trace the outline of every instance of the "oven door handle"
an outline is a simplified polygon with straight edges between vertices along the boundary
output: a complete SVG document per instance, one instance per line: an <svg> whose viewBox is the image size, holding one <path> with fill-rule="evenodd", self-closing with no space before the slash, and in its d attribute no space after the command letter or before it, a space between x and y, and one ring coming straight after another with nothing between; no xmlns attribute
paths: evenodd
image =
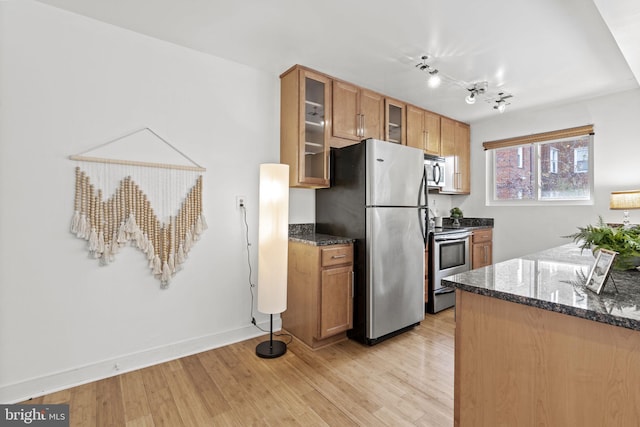
<svg viewBox="0 0 640 427"><path fill-rule="evenodd" d="M455 292L455 288L451 288L442 286L438 289L434 291L434 295L440 295Z"/></svg>
<svg viewBox="0 0 640 427"><path fill-rule="evenodd" d="M463 234L465 235L459 234L455 234L457 235L448 235L450 236L445 235L439 236L435 236L434 239L436 242L447 241L465 241L471 235L469 234Z"/></svg>

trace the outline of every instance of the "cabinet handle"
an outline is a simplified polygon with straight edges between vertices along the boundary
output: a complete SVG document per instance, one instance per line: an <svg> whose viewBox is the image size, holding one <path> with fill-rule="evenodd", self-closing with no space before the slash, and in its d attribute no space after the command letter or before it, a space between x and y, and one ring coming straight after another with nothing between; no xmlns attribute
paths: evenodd
<svg viewBox="0 0 640 427"><path fill-rule="evenodd" d="M429 132L428 131L424 131L424 145L423 150L426 151L427 151L428 147L429 136Z"/></svg>
<svg viewBox="0 0 640 427"><path fill-rule="evenodd" d="M364 138L365 134L365 116L362 114L360 115L361 119L361 134L360 136Z"/></svg>
<svg viewBox="0 0 640 427"><path fill-rule="evenodd" d="M355 273L353 270L351 273L351 296L352 300L354 298L355 290Z"/></svg>
<svg viewBox="0 0 640 427"><path fill-rule="evenodd" d="M333 255L332 258L333 259L345 258L346 256L346 254L342 254L340 255Z"/></svg>

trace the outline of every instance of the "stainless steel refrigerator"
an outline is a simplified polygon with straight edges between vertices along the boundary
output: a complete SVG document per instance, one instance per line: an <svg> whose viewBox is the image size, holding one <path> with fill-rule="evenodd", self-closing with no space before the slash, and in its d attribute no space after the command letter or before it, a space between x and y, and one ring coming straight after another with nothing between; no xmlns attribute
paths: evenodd
<svg viewBox="0 0 640 427"><path fill-rule="evenodd" d="M427 210L427 189L425 183L423 150L378 140L368 139L355 145L331 150L330 168L331 188L316 190L316 232L356 238L354 249L354 327L348 333L350 337L371 345L417 325L424 317L424 258Z"/></svg>

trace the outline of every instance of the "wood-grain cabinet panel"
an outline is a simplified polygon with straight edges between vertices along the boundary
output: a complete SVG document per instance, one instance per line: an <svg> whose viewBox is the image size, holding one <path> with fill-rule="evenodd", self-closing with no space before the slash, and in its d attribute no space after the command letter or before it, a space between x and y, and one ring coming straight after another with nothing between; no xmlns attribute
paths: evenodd
<svg viewBox="0 0 640 427"><path fill-rule="evenodd" d="M346 338L346 331L352 328L353 310L353 244L345 244L320 247L290 240L288 253L287 310L281 314L283 328L312 348L318 348Z"/></svg>
<svg viewBox="0 0 640 427"><path fill-rule="evenodd" d="M467 124L455 121L449 118L441 117L441 156L445 158L445 184L440 192L446 194L470 194L470 128Z"/></svg>
<svg viewBox="0 0 640 427"><path fill-rule="evenodd" d="M329 186L329 172L328 167L330 130L331 98L331 79L324 75L314 72L303 67L294 67L281 75L281 93L280 162L290 166L289 186L305 188L325 188Z"/></svg>
<svg viewBox="0 0 640 427"><path fill-rule="evenodd" d="M290 165L290 187L311 188L325 188L330 185L329 168L329 147L338 148L354 144L368 138L380 139L421 149L427 154L441 156L447 159L445 186L438 191L444 194L470 194L470 128L467 124L450 119L440 115L324 74L296 64L281 75L281 131L280 162Z"/></svg>
<svg viewBox="0 0 640 427"><path fill-rule="evenodd" d="M358 142L363 139L369 138L382 139L383 135L384 103L383 95L342 81L334 80L332 85L333 91L332 134L334 138L344 139L352 142L340 142L332 141L332 146L343 146Z"/></svg>
<svg viewBox="0 0 640 427"><path fill-rule="evenodd" d="M489 228L483 229L474 230L471 238L472 242L471 244L472 250L472 268L474 269L484 267L492 264L492 229Z"/></svg>

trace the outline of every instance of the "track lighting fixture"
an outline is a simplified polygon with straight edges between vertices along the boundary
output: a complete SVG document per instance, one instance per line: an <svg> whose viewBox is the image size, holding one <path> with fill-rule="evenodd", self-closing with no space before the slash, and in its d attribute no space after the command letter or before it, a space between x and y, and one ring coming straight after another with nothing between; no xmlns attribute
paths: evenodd
<svg viewBox="0 0 640 427"><path fill-rule="evenodd" d="M470 105L475 104L479 96L487 102L492 103L494 109L501 113L505 112L506 106L511 104L505 100L514 96L501 91L498 95L488 93L489 81L481 81L473 83L469 83L455 78L445 73L441 72L427 62L430 58L427 54L420 55L420 61L415 66L418 70L428 73L428 87L433 88L439 87L443 79L448 83L462 88L466 88L468 92L465 98L465 102Z"/></svg>
<svg viewBox="0 0 640 427"><path fill-rule="evenodd" d="M475 97L477 93L474 89L465 99L466 103L469 104L474 104L476 100Z"/></svg>
<svg viewBox="0 0 640 427"><path fill-rule="evenodd" d="M438 69L433 69L435 70L429 71L430 77L429 76L428 83L429 87L435 88L439 86L441 82L441 78L438 74Z"/></svg>

